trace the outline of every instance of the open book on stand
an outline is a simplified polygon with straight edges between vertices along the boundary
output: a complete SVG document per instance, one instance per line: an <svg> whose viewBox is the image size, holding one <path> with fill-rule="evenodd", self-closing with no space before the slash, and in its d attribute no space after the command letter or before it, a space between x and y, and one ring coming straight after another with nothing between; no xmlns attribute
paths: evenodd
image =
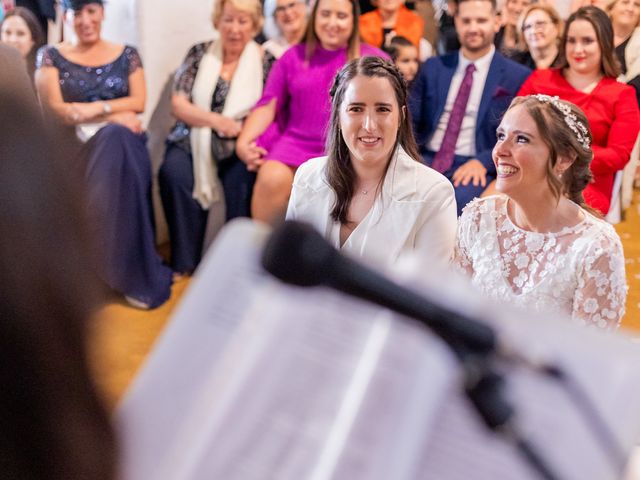
<svg viewBox="0 0 640 480"><path fill-rule="evenodd" d="M260 267L260 255L270 230L247 221L235 221L225 228L204 260L183 299L130 390L116 412L116 424L122 444L122 480L330 480L482 480L538 478L510 444L486 429L462 393L460 367L445 345L425 329L394 314L323 288L305 289L286 286L271 277ZM446 294L437 291L442 277L424 281L423 293L451 304L464 304L467 312L480 308L515 351L560 364L588 396L620 446L629 453L640 432L640 348L621 335L607 335L582 329L557 319L526 318L524 313L489 305L465 290ZM624 465L609 456L583 411L575 407L575 400L560 384L518 365L503 365L507 392L516 410L518 425L562 480L620 480Z"/></svg>

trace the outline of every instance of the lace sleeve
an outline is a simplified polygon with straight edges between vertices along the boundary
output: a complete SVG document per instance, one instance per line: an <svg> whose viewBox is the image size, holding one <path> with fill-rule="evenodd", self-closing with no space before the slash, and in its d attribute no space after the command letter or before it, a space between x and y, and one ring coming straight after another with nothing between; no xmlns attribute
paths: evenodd
<svg viewBox="0 0 640 480"><path fill-rule="evenodd" d="M454 248L453 264L455 269L467 276L471 277L474 272L472 260L469 253L473 240L478 235L480 211L478 201L474 200L465 207L459 220Z"/></svg>
<svg viewBox="0 0 640 480"><path fill-rule="evenodd" d="M140 56L136 48L129 46L125 47L125 55L127 60L128 68L128 73L129 75L133 73L138 69L143 67L142 61Z"/></svg>
<svg viewBox="0 0 640 480"><path fill-rule="evenodd" d="M174 76L173 91L174 93L181 92L190 98L199 66L200 62L211 42L197 44L190 48L190 49L181 65L177 69Z"/></svg>
<svg viewBox="0 0 640 480"><path fill-rule="evenodd" d="M51 46L43 46L38 50L36 60L36 68L39 69L42 67L56 67L55 62L55 57L57 52L55 48Z"/></svg>
<svg viewBox="0 0 640 480"><path fill-rule="evenodd" d="M591 246L585 256L582 266L582 271L578 272L578 286L573 300L572 319L581 323L587 325L609 330L613 330L617 328L624 313L627 289L626 285L624 257L620 241L614 231L604 232L600 239ZM611 229L610 225L606 225L607 229Z"/></svg>

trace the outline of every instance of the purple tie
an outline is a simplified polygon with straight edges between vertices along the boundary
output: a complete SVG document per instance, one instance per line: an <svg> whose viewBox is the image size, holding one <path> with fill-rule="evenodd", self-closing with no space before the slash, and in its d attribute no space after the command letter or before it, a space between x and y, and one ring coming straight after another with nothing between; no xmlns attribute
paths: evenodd
<svg viewBox="0 0 640 480"><path fill-rule="evenodd" d="M448 171L453 164L456 145L465 113L473 82L473 74L476 70L475 64L471 63L466 67L465 74L456 97L447 125L441 146L435 156L432 164L432 168L441 173Z"/></svg>

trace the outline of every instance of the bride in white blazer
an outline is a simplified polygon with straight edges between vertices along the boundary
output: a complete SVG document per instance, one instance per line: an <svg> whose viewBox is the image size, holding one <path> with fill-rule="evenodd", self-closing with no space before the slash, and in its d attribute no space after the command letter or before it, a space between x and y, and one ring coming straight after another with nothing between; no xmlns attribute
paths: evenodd
<svg viewBox="0 0 640 480"><path fill-rule="evenodd" d="M336 247L349 254L383 266L394 263L402 256L411 252L428 256L441 263L447 263L452 255L457 225L456 206L453 187L444 176L421 163L408 116L406 104L407 90L401 75L393 64L378 57L363 57L349 62L337 75L331 90L332 110L327 142L328 155L310 160L297 170L287 212L287 219L309 222Z"/></svg>

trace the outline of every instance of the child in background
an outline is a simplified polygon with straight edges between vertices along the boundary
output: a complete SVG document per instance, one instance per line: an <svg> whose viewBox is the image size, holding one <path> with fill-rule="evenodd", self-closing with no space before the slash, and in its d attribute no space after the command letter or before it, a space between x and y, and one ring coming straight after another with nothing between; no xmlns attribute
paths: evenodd
<svg viewBox="0 0 640 480"><path fill-rule="evenodd" d="M406 38L398 35L392 38L388 45L384 48L390 56L395 65L398 67L408 85L410 85L417 73L419 68L418 48Z"/></svg>

